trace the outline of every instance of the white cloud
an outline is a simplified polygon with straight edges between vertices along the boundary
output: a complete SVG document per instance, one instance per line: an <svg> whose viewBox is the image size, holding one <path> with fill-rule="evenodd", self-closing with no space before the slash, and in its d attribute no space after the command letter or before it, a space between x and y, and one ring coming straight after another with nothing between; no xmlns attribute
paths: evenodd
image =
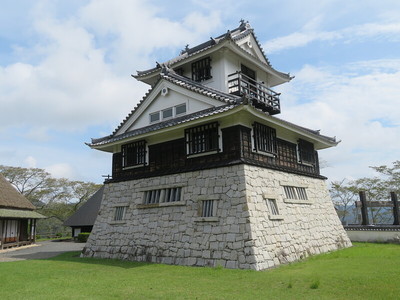
<svg viewBox="0 0 400 300"><path fill-rule="evenodd" d="M318 68L310 66L306 66L298 72L295 79L290 83L291 87L286 89L282 95L288 95L291 100L291 105L283 108L283 118L314 129L321 129L321 133L332 136L336 136L342 141L335 149L323 150L320 154L334 169L327 169L330 176L339 179L351 174L358 177L366 176L370 173L369 166L389 164L398 158L398 150L400 146L400 110L396 108L400 105L398 97L400 93L400 60L384 61L365 61L335 68ZM286 96L280 100L284 103Z"/></svg>
<svg viewBox="0 0 400 300"><path fill-rule="evenodd" d="M301 30L282 37L275 38L266 42L263 47L269 53L273 53L292 48L303 47L315 41L324 41L335 42L340 41L349 42L357 40L361 40L373 37L380 38L384 38L391 41L400 41L400 22L393 22L391 23L369 23L351 26L347 28L331 31L320 30L316 24L312 24L307 23Z"/></svg>
<svg viewBox="0 0 400 300"><path fill-rule="evenodd" d="M200 36L219 24L220 20L217 12L206 15L193 11L182 23L157 16L158 8L143 1L99 1L90 2L79 9L75 15L57 19L52 11L48 9L46 1L39 2L32 14L33 18L32 29L39 38L37 43L32 47L19 47L23 53L29 53L36 58L36 62L14 63L0 67L0 126L14 127L22 125L33 128L26 134L32 138L45 140L46 130L50 128L63 131L82 130L90 126L107 123L115 125L134 107L149 87L136 81L129 75L137 68L149 68L156 64L151 55L155 49L182 47L188 42L197 40Z"/></svg>
<svg viewBox="0 0 400 300"><path fill-rule="evenodd" d="M65 163L60 163L52 165L51 165L45 168L46 171L50 173L53 177L60 178L76 178L76 175L73 169L69 164Z"/></svg>
<svg viewBox="0 0 400 300"><path fill-rule="evenodd" d="M35 158L31 156L28 156L25 160L25 162L28 168L36 168L37 162Z"/></svg>

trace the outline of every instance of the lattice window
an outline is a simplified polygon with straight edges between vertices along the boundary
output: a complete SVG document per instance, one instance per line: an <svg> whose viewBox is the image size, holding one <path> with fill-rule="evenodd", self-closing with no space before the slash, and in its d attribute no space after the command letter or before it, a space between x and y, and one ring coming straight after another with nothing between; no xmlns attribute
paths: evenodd
<svg viewBox="0 0 400 300"><path fill-rule="evenodd" d="M181 201L182 189L181 187L173 187L175 188L170 188L160 189L145 191L144 194L144 199L143 203L145 204L149 204L164 203Z"/></svg>
<svg viewBox="0 0 400 300"><path fill-rule="evenodd" d="M116 208L115 206L114 221L120 221L124 219L125 214L126 206L117 206Z"/></svg>
<svg viewBox="0 0 400 300"><path fill-rule="evenodd" d="M300 139L299 138L297 147L298 151L298 159L300 163L303 163L315 165L316 163L316 157L314 147L314 145L310 142Z"/></svg>
<svg viewBox="0 0 400 300"><path fill-rule="evenodd" d="M203 153L211 151L219 151L219 142L218 125L218 121L213 123L207 124L191 128L185 130L185 136L187 148L187 154L189 155Z"/></svg>
<svg viewBox="0 0 400 300"><path fill-rule="evenodd" d="M302 200L308 200L308 197L306 192L306 188L302 187L286 186L284 186L284 188L285 194L287 199Z"/></svg>
<svg viewBox="0 0 400 300"><path fill-rule="evenodd" d="M212 78L211 73L211 60L210 56L205 58L197 61L193 63L192 64L192 80L199 82L210 79Z"/></svg>
<svg viewBox="0 0 400 300"><path fill-rule="evenodd" d="M214 207L215 203L215 200L202 200L201 203L201 209L200 216L203 217L214 217L215 215Z"/></svg>
<svg viewBox="0 0 400 300"><path fill-rule="evenodd" d="M276 138L276 131L275 129L259 123L255 122L253 125L253 131L254 149L255 151L259 151L268 153L272 154L276 154L277 149Z"/></svg>
<svg viewBox="0 0 400 300"><path fill-rule="evenodd" d="M143 165L146 163L146 143L143 139L142 141L135 142L128 144L122 145L122 159L123 167L130 167L134 166Z"/></svg>

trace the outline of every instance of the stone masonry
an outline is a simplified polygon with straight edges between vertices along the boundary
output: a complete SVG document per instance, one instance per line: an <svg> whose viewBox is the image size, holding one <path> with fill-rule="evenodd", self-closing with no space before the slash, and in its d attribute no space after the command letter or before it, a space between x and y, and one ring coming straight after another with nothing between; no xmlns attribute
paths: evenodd
<svg viewBox="0 0 400 300"><path fill-rule="evenodd" d="M299 260L313 254L322 253L352 246L337 216L327 190L324 180L241 164L232 166L143 179L106 184L102 204L92 232L82 254L86 257L98 257L194 266L218 266L234 268L262 270L282 264ZM147 190L182 187L182 193L180 201L166 203L144 204L144 194ZM304 201L286 199L283 186L302 187L306 189L308 200ZM201 205L203 200L214 200L214 216L200 217ZM114 221L115 207L126 207L123 220ZM280 214L273 214L267 204L268 199L274 199Z"/></svg>

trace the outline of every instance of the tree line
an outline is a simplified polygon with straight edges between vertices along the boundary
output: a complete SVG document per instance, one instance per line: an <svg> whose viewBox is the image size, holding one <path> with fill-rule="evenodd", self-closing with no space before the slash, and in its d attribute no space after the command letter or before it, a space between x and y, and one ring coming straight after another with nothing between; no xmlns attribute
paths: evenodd
<svg viewBox="0 0 400 300"><path fill-rule="evenodd" d="M66 233L69 229L63 227L62 223L66 220L102 186L91 182L75 181L64 178L55 178L43 169L37 168L25 168L0 165L0 173L22 194L36 207L38 212L47 217L47 219L38 221L38 232Z"/></svg>
<svg viewBox="0 0 400 300"><path fill-rule="evenodd" d="M377 176L360 178L355 180L348 180L344 179L340 181L335 181L331 182L330 193L337 212L339 217L343 223L356 224L360 224L359 213L354 205L359 199L359 191L366 191L367 201L390 201L389 192L396 192L399 196L400 188L400 161L396 161L390 166L384 165L375 167L371 166L370 168L377 172ZM390 224L392 222L392 210L385 207L371 207L369 210L369 214L372 224Z"/></svg>

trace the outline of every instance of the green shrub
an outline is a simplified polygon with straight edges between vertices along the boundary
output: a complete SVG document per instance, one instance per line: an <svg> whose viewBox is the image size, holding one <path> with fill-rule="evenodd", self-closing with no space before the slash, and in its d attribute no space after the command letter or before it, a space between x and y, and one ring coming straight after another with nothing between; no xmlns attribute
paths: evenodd
<svg viewBox="0 0 400 300"><path fill-rule="evenodd" d="M79 233L77 237L77 241L80 242L85 243L87 240L90 234L89 232L82 232L80 233Z"/></svg>
<svg viewBox="0 0 400 300"><path fill-rule="evenodd" d="M317 280L315 281L310 285L310 289L318 289L320 284L320 282L321 281Z"/></svg>

